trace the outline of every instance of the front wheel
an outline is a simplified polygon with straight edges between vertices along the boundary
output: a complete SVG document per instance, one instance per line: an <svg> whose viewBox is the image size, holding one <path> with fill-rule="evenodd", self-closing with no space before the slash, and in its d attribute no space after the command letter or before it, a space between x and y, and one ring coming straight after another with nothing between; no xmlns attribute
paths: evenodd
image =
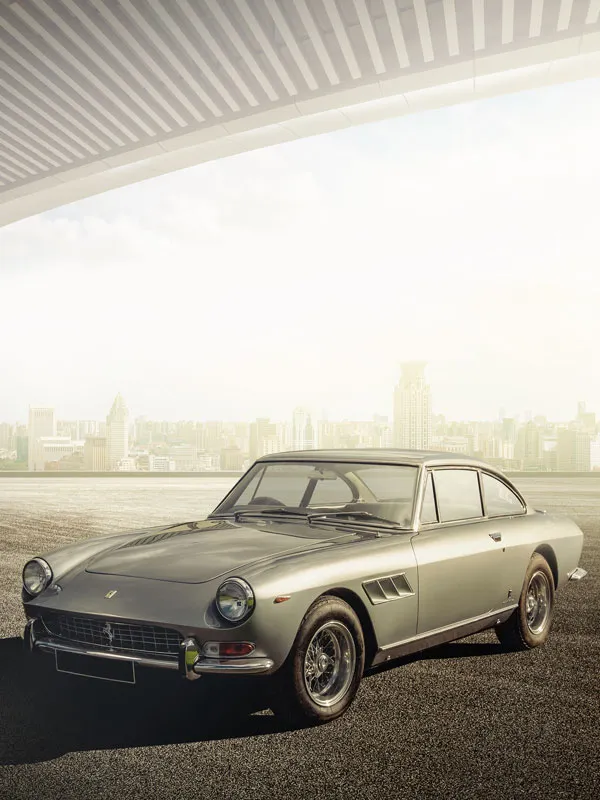
<svg viewBox="0 0 600 800"><path fill-rule="evenodd" d="M517 608L509 619L495 628L498 639L507 649L516 650L530 649L544 644L549 634L553 618L554 600L555 591L553 574L546 560L540 554L536 553L532 557L525 575L525 579Z"/></svg>
<svg viewBox="0 0 600 800"><path fill-rule="evenodd" d="M317 724L330 721L342 715L350 705L358 689L364 668L364 637L358 617L349 605L337 597L323 596L308 611L302 623L289 656L282 668L274 677L274 694L273 711L293 721Z"/></svg>

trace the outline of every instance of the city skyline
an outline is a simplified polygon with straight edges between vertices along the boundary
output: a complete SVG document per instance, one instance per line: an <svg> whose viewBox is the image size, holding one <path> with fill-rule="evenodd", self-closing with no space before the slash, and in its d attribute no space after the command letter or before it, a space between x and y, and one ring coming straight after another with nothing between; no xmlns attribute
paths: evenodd
<svg viewBox="0 0 600 800"><path fill-rule="evenodd" d="M307 407L297 405L284 421L262 416L250 421L197 420L157 421L144 416L131 416L125 400L120 392L116 394L105 420L56 420L55 408L30 406L27 426L0 422L0 469L15 468L28 471L163 472L243 471L259 457L282 451L368 447L394 447L406 450L438 450L483 458L503 469L578 472L600 469L600 420L584 401L578 401L575 415L568 421L554 422L542 416L528 417L523 421L506 416L502 409L495 421L458 421L432 414L432 390L427 378L425 362L404 362L392 393L393 412L391 416L374 413L370 420L336 420Z"/></svg>
<svg viewBox="0 0 600 800"><path fill-rule="evenodd" d="M390 403L389 413L385 413L381 408L373 410L371 414L361 417L346 415L333 417L327 409L314 409L304 403L298 402L290 406L289 412L278 417L272 414L260 413L256 416L240 414L229 417L199 417L193 416L153 417L146 413L132 413L128 405L130 422L133 425L138 419L160 423L175 423L192 422L196 423L219 422L229 424L254 422L258 419L266 419L279 422L293 418L294 411L298 409L306 410L317 421L356 422L365 422L380 418L393 420L393 404ZM504 419L511 419L521 423L538 419L542 419L555 424L566 424L576 417L574 413L582 402L589 408L596 407L575 397L572 404L571 413L560 417L551 417L536 409L513 413L504 406L499 406L495 415L479 418L463 416L453 417L441 411L432 410L432 419L442 418L449 422L458 423L481 423L498 422ZM106 417L106 413L95 416L87 414L66 415L57 413L56 405L48 407L54 409L56 422L99 422ZM0 424L27 427L27 421L30 409L37 409L46 407L32 404L27 406L27 413L18 418L0 417Z"/></svg>
<svg viewBox="0 0 600 800"><path fill-rule="evenodd" d="M392 421L394 417L394 404L393 399L388 403L389 407L387 414L383 408L377 408L365 417L357 417L346 415L333 417L327 408L318 409L301 402L293 403L287 412L279 417L266 412L255 415L247 415L241 414L228 417L209 417L176 415L172 417L164 417L152 416L142 411L133 413L129 404L127 406L130 425L140 420L169 423L192 422L196 423L221 422L229 424L242 423L250 423L260 419L279 421L293 419L294 411L302 409L317 421L372 421L378 418L384 418ZM527 422L536 419L543 419L551 423L559 424L571 422L576 416L576 412L582 405L586 408L597 408L593 404L574 396L569 413L560 417L552 417L537 409L530 409L514 412L502 405L498 406L495 415L479 418L463 416L454 417L441 410L434 410L432 402L432 419L443 418L449 422L464 423L477 423L495 422L510 419L520 422ZM57 422L99 422L106 418L106 412L96 416L84 413L71 415L57 413L57 405L46 405L28 404L26 412L21 417L13 418L0 416L0 423L16 426L27 426L31 410L52 409ZM115 397L124 395L121 391L113 392L113 400L107 405L112 406Z"/></svg>

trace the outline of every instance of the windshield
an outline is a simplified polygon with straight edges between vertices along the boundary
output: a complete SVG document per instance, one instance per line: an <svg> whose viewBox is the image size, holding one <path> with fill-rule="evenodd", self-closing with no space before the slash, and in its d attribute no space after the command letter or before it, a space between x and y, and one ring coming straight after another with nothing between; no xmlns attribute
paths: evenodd
<svg viewBox="0 0 600 800"><path fill-rule="evenodd" d="M241 512L263 513L273 515L278 510L287 516L300 515L314 517L321 514L348 520L355 524L373 524L377 519L407 528L411 523L418 470L416 466L326 462L303 462L271 462L255 464L211 515L226 516Z"/></svg>

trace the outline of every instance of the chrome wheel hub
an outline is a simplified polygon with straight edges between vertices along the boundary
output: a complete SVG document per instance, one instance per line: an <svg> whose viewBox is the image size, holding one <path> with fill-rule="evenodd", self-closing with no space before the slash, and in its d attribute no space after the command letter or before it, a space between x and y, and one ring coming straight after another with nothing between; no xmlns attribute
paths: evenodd
<svg viewBox="0 0 600 800"><path fill-rule="evenodd" d="M330 663L330 659L325 653L321 653L317 660L317 670L320 675L325 673Z"/></svg>
<svg viewBox="0 0 600 800"><path fill-rule="evenodd" d="M304 682L311 700L321 707L329 707L340 701L347 692L353 680L356 664L356 650L354 640L350 632L342 622L333 621L325 624L315 632L307 648L304 660Z"/></svg>
<svg viewBox="0 0 600 800"><path fill-rule="evenodd" d="M532 634L541 634L548 623L550 613L551 592L548 579L545 573L537 570L531 578L528 585L525 606L527 625Z"/></svg>

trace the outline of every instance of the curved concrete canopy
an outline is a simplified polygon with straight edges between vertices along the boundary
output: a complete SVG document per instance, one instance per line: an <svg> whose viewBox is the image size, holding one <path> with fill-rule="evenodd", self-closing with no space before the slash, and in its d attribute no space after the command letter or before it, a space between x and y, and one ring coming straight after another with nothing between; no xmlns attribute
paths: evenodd
<svg viewBox="0 0 600 800"><path fill-rule="evenodd" d="M0 225L94 194L187 166L268 145L352 125L494 94L600 74L600 0L17 0L0 0Z"/></svg>

